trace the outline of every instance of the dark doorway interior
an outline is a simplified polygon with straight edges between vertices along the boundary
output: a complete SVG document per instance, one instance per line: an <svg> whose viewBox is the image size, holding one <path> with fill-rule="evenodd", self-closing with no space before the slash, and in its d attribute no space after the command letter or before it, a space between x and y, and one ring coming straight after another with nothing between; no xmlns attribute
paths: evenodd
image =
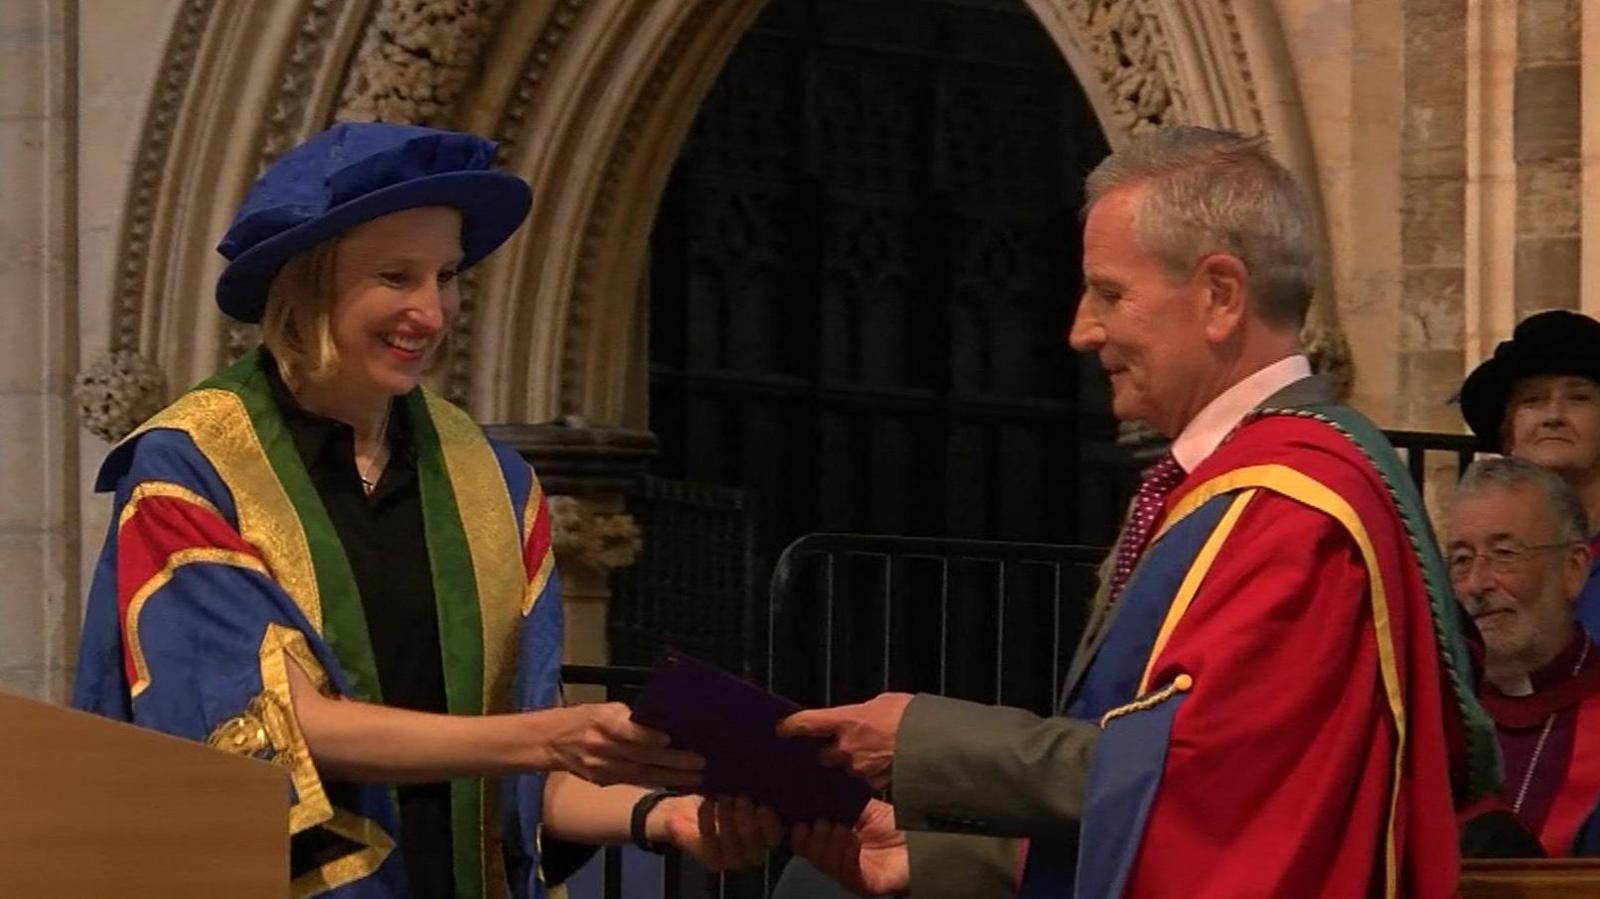
<svg viewBox="0 0 1600 899"><path fill-rule="evenodd" d="M650 282L650 425L661 441L660 477L744 489L753 512L751 581L761 594L777 552L807 531L846 531L1065 543L1104 543L1110 537L1103 515L1082 510L1105 505L1104 472L1087 463L1116 436L1098 367L1067 349L1063 338L1080 288L1078 211L1085 173L1109 151L1090 107L1059 52L1021 0L774 0L737 47L705 102L670 179L653 237Z"/></svg>

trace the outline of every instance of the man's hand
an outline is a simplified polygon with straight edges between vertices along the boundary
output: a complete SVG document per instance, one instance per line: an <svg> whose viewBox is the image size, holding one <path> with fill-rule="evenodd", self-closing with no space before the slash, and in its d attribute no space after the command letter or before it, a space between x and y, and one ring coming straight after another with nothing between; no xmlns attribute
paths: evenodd
<svg viewBox="0 0 1600 899"><path fill-rule="evenodd" d="M782 825L776 813L769 808L756 806L746 797L711 799L699 796L681 796L662 800L645 819L646 836L652 842L670 842L710 871L734 870L758 866L765 861L771 849L781 843Z"/></svg>
<svg viewBox="0 0 1600 899"><path fill-rule="evenodd" d="M629 708L620 702L576 705L532 714L561 716L561 725L545 747L550 759L547 769L564 770L601 786L624 783L675 788L692 788L698 785L706 761L697 754L668 748L669 738L664 734L641 726L631 721Z"/></svg>
<svg viewBox="0 0 1600 899"><path fill-rule="evenodd" d="M822 762L836 767L843 766L879 790L889 784L895 749L896 734L906 709L913 697L904 693L884 693L862 704L798 712L779 723L778 733L784 737L808 736L829 738L834 742L822 752Z"/></svg>
<svg viewBox="0 0 1600 899"><path fill-rule="evenodd" d="M904 832L896 829L893 805L875 799L870 801L853 828L826 822L796 825L791 835L791 847L795 853L849 890L861 896L875 896L901 893L910 889L909 856Z"/></svg>

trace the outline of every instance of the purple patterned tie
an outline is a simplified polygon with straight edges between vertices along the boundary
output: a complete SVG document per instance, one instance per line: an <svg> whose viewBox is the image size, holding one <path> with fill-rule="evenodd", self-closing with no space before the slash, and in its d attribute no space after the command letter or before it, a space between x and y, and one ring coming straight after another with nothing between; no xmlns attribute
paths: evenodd
<svg viewBox="0 0 1600 899"><path fill-rule="evenodd" d="M1139 488L1135 497L1133 511L1118 543L1108 599L1114 600L1119 596L1140 557L1151 534L1165 498L1184 478L1185 472L1170 452L1165 454L1143 471Z"/></svg>

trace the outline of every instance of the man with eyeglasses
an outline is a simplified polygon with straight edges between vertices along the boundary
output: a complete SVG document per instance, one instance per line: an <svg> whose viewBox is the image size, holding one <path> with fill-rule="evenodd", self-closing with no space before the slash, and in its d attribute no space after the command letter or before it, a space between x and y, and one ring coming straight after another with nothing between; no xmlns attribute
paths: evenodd
<svg viewBox="0 0 1600 899"><path fill-rule="evenodd" d="M1508 457L1477 461L1464 472L1446 522L1446 563L1456 596L1482 632L1485 650L1485 676L1479 699L1494 719L1504 762L1503 799L1523 826L1536 835L1548 857L1593 853L1579 836L1600 798L1600 650L1574 615L1574 603L1590 567L1587 520L1577 495L1563 479L1528 460Z"/></svg>
<svg viewBox="0 0 1600 899"><path fill-rule="evenodd" d="M1516 326L1511 339L1500 343L1492 356L1471 372L1462 385L1459 398L1464 418L1479 439L1482 449L1523 458L1551 471L1571 485L1584 511L1583 532L1594 558L1576 602L1575 615L1591 633L1600 633L1600 321L1570 310L1552 310L1531 315Z"/></svg>

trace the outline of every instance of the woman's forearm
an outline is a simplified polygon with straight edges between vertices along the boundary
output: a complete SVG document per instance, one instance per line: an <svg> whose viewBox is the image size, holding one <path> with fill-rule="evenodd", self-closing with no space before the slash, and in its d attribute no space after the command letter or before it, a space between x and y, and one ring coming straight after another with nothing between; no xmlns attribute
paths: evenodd
<svg viewBox="0 0 1600 899"><path fill-rule="evenodd" d="M295 713L318 768L326 777L362 782L400 783L434 781L469 775L491 776L529 770L549 770L557 766L550 748L563 729L566 709L484 716L434 714L324 696L295 664L288 665Z"/></svg>
<svg viewBox="0 0 1600 899"><path fill-rule="evenodd" d="M497 715L446 715L406 710L326 696L317 691L309 676L293 663L289 667L294 712L318 769L334 779L383 783L430 782L462 776L491 776L530 771L566 771L600 784L634 783L693 788L699 782L704 759L695 754L670 748L667 736L633 723L628 707L619 703L601 703Z"/></svg>
<svg viewBox="0 0 1600 899"><path fill-rule="evenodd" d="M601 787L564 772L550 774L545 786L542 823L555 836L568 841L599 845L624 843L630 839L631 814L635 804L647 791L642 787L627 785Z"/></svg>

